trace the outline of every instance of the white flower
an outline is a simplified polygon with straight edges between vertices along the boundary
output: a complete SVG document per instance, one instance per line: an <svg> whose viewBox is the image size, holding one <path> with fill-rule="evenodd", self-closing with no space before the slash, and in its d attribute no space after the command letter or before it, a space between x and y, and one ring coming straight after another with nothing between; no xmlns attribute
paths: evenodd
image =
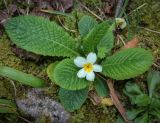
<svg viewBox="0 0 160 123"><path fill-rule="evenodd" d="M116 24L122 29L124 29L127 25L127 24L124 18L116 18Z"/></svg>
<svg viewBox="0 0 160 123"><path fill-rule="evenodd" d="M81 78L85 78L85 76L88 81L94 81L95 77L95 73L93 72L102 72L102 66L97 64L95 64L95 63L97 59L97 58L96 54L91 52L91 53L88 54L86 59L83 57L81 57L79 56L74 59L74 64L78 67L83 68L79 70L77 74L78 77Z"/></svg>

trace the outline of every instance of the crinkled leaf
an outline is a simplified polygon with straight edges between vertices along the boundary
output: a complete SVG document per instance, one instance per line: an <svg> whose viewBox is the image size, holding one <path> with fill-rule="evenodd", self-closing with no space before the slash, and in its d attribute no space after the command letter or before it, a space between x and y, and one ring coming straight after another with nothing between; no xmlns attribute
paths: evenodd
<svg viewBox="0 0 160 123"><path fill-rule="evenodd" d="M33 16L29 16L31 15L27 16L23 16L15 17L11 19L6 23L5 28L7 32L7 33L13 42L14 43L18 46L28 51L30 51L34 53L46 56L68 56L66 57L76 56L78 53L74 51L75 49L76 43L73 38L66 33L62 28L55 23L41 17Z"/></svg>
<svg viewBox="0 0 160 123"><path fill-rule="evenodd" d="M0 76L7 77L14 80L22 83L23 84L28 85L34 87L38 87L36 88L40 87L44 87L45 86L45 82L41 79L30 74L27 74L15 69L9 67L1 66L0 67Z"/></svg>
<svg viewBox="0 0 160 123"><path fill-rule="evenodd" d="M73 90L68 90L61 88L60 89L59 93L59 97L61 101L61 102L65 108L67 110L72 112L73 111L80 108L87 98L88 92L88 88L86 88L81 90L71 91Z"/></svg>
<svg viewBox="0 0 160 123"><path fill-rule="evenodd" d="M155 90L157 84L160 83L160 72L158 71L150 71L147 78L148 86L149 94L151 98Z"/></svg>
<svg viewBox="0 0 160 123"><path fill-rule="evenodd" d="M105 21L95 26L86 36L83 41L83 45L84 51L86 54L90 52L96 52L96 49L98 44L103 37L107 32L107 31L110 26L108 22L109 21Z"/></svg>
<svg viewBox="0 0 160 123"><path fill-rule="evenodd" d="M112 56L108 57L102 64L103 70L104 75L105 75L114 79L118 80L122 80L132 78L137 76L143 73L147 70L148 70L151 65L152 65L153 61L153 57L151 53L151 52L141 48L128 48L130 49L125 49L120 51L116 53Z"/></svg>
<svg viewBox="0 0 160 123"><path fill-rule="evenodd" d="M149 96L146 94L142 94L138 96L135 98L135 104L139 106L145 106L149 105L151 101Z"/></svg>
<svg viewBox="0 0 160 123"><path fill-rule="evenodd" d="M79 68L74 64L73 59L66 59L62 61L55 67L54 72L54 77L53 77L55 81L56 84L63 88L70 90L79 90L85 88L89 85L89 82L84 78L78 78L77 76L77 72L82 68Z"/></svg>
<svg viewBox="0 0 160 123"><path fill-rule="evenodd" d="M0 113L16 113L17 112L16 109L17 111L16 106L12 101L4 99L0 99Z"/></svg>
<svg viewBox="0 0 160 123"><path fill-rule="evenodd" d="M113 31L115 28L115 24L112 24L107 31L107 32L100 41L98 45L97 44L98 56L100 58L104 58L108 52L110 52L113 47L114 43L114 36Z"/></svg>
<svg viewBox="0 0 160 123"><path fill-rule="evenodd" d="M97 76L94 83L97 94L102 97L106 97L109 93L109 91L106 84L99 78Z"/></svg>
<svg viewBox="0 0 160 123"><path fill-rule="evenodd" d="M145 110L143 109L130 109L132 110L128 110L126 113L128 119L131 120L135 119L139 113L143 112Z"/></svg>
<svg viewBox="0 0 160 123"><path fill-rule="evenodd" d="M149 113L146 113L141 116L135 119L134 123L148 123L148 117L149 119L148 114Z"/></svg>
<svg viewBox="0 0 160 123"><path fill-rule="evenodd" d="M90 16L83 16L79 22L78 21L78 26L81 37L85 37L92 29L93 28L98 24L96 20Z"/></svg>

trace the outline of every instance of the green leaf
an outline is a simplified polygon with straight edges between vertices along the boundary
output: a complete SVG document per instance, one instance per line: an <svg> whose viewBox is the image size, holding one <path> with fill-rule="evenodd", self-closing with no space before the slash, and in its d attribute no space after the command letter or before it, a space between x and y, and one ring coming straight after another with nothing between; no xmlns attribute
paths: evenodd
<svg viewBox="0 0 160 123"><path fill-rule="evenodd" d="M73 16L67 13L62 12L53 10L46 10L42 9L41 11L46 13L58 15L65 16L71 18L73 18Z"/></svg>
<svg viewBox="0 0 160 123"><path fill-rule="evenodd" d="M156 87L159 82L160 84L160 72L158 71L150 71L147 77L148 87L150 97L152 97Z"/></svg>
<svg viewBox="0 0 160 123"><path fill-rule="evenodd" d="M135 119L134 123L148 123L148 119L149 121L148 117L149 119L148 114L148 113L145 113L145 114Z"/></svg>
<svg viewBox="0 0 160 123"><path fill-rule="evenodd" d="M17 112L16 109L17 111L16 106L12 101L4 99L0 99L0 113L17 113Z"/></svg>
<svg viewBox="0 0 160 123"><path fill-rule="evenodd" d="M90 82L88 81L84 78L78 78L77 76L77 72L81 69L79 68L75 65L73 61L75 60L71 59L66 59L62 61L56 66L56 67L54 71L54 75L55 83L61 87L65 89L72 90L79 90L85 88L89 85Z"/></svg>
<svg viewBox="0 0 160 123"><path fill-rule="evenodd" d="M54 72L55 68L59 62L57 61L55 62L50 64L47 68L47 74L51 81L54 82L55 82L54 77Z"/></svg>
<svg viewBox="0 0 160 123"><path fill-rule="evenodd" d="M138 96L135 98L135 104L139 106L148 106L149 105L151 101L149 96L146 94L142 94Z"/></svg>
<svg viewBox="0 0 160 123"><path fill-rule="evenodd" d="M109 28L107 31L107 32L104 36L100 41L98 45L97 44L98 56L100 58L105 58L106 54L111 51L112 47L113 49L114 41L114 36L113 31L115 28L115 24L113 23Z"/></svg>
<svg viewBox="0 0 160 123"><path fill-rule="evenodd" d="M66 57L76 56L79 54L78 53L74 51L76 44L76 43L73 38L66 33L63 29L54 22L50 22L50 21L41 17L33 16L21 16L10 19L6 24L5 27L7 33L13 42L14 43L18 46L28 51L30 51L34 53L46 56L68 56Z"/></svg>
<svg viewBox="0 0 160 123"><path fill-rule="evenodd" d="M106 84L99 78L97 76L94 83L97 94L102 97L106 97L109 93L109 91Z"/></svg>
<svg viewBox="0 0 160 123"><path fill-rule="evenodd" d="M140 88L136 83L127 82L125 86L126 91L131 94L136 95L143 94L143 93Z"/></svg>
<svg viewBox="0 0 160 123"><path fill-rule="evenodd" d="M117 118L115 123L125 123L125 122L121 116L117 116L119 117Z"/></svg>
<svg viewBox="0 0 160 123"><path fill-rule="evenodd" d="M85 37L90 31L90 30L96 26L98 24L96 20L90 16L83 16L79 22L78 21L78 26L81 37Z"/></svg>
<svg viewBox="0 0 160 123"><path fill-rule="evenodd" d="M65 109L71 112L75 110L80 108L87 98L88 92L88 88L87 88L80 90L73 91L64 89L62 88L60 88L59 95L59 97L63 106L65 107Z"/></svg>
<svg viewBox="0 0 160 123"><path fill-rule="evenodd" d="M86 54L90 52L96 52L97 46L100 41L107 32L107 31L110 26L108 22L109 21L105 21L95 26L88 34L84 39L83 41L83 45L84 51Z"/></svg>
<svg viewBox="0 0 160 123"><path fill-rule="evenodd" d="M133 105L135 102L135 98L140 95L143 94L143 93L140 88L136 83L127 82L125 86L125 89L123 91L125 94L126 95L129 97Z"/></svg>
<svg viewBox="0 0 160 123"><path fill-rule="evenodd" d="M0 76L7 77L14 80L22 83L23 84L28 85L34 87L38 87L36 88L40 87L44 87L45 86L45 82L41 79L30 74L27 74L12 68L3 66L0 66Z"/></svg>
<svg viewBox="0 0 160 123"><path fill-rule="evenodd" d="M126 113L128 119L131 120L135 119L138 115L140 113L144 111L144 109L131 109L133 110L128 110Z"/></svg>
<svg viewBox="0 0 160 123"><path fill-rule="evenodd" d="M154 116L159 119L160 119L160 109L156 109L152 110L148 113Z"/></svg>
<svg viewBox="0 0 160 123"><path fill-rule="evenodd" d="M160 99L154 98L152 98L151 101L150 107L152 110L159 109L160 111Z"/></svg>
<svg viewBox="0 0 160 123"><path fill-rule="evenodd" d="M132 78L137 76L143 73L147 70L148 70L151 65L152 65L153 61L153 57L151 53L151 52L148 51L141 48L128 48L130 49L125 49L120 51L116 53L112 56L108 57L102 64L103 70L104 75L105 75L114 79L118 80L122 80Z"/></svg>

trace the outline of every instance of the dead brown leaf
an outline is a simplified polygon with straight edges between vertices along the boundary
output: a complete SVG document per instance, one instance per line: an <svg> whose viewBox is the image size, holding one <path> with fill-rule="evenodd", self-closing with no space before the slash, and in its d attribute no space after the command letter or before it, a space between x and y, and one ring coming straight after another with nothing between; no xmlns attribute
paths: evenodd
<svg viewBox="0 0 160 123"><path fill-rule="evenodd" d="M131 123L133 122L128 120L126 115L126 111L124 107L120 101L114 89L113 81L111 80L107 80L109 81L106 81L108 85L110 91L110 95L114 105L115 105L118 110L125 121L127 123Z"/></svg>
<svg viewBox="0 0 160 123"><path fill-rule="evenodd" d="M123 49L129 48L133 48L137 47L137 46L139 42L138 38L136 37L126 43L124 46L124 47L121 48Z"/></svg>

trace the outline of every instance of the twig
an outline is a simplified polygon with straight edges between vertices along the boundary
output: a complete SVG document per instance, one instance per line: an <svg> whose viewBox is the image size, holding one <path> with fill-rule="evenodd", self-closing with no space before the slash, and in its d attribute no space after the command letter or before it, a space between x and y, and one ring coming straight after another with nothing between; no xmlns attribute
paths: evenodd
<svg viewBox="0 0 160 123"><path fill-rule="evenodd" d="M4 3L7 10L8 15L9 14L9 10L7 6L7 4L5 0L3 0Z"/></svg>
<svg viewBox="0 0 160 123"><path fill-rule="evenodd" d="M63 28L68 31L75 33L78 32L76 30L72 30L65 26L62 22L58 16L58 19Z"/></svg>
<svg viewBox="0 0 160 123"><path fill-rule="evenodd" d="M92 11L81 3L79 1L79 3L81 6L82 7L89 12L94 16L101 21L103 21L103 19Z"/></svg>
<svg viewBox="0 0 160 123"><path fill-rule="evenodd" d="M139 27L147 31L155 33L160 34L160 32L158 31L153 30L148 28L143 27Z"/></svg>
<svg viewBox="0 0 160 123"><path fill-rule="evenodd" d="M160 66L155 63L152 64L157 68L160 69Z"/></svg>
<svg viewBox="0 0 160 123"><path fill-rule="evenodd" d="M126 44L125 41L123 39L120 35L117 35L118 39L120 39L125 47Z"/></svg>
<svg viewBox="0 0 160 123"><path fill-rule="evenodd" d="M140 9L146 5L148 4L146 3L145 3L141 5L129 13L127 14L129 15L136 11Z"/></svg>
<svg viewBox="0 0 160 123"><path fill-rule="evenodd" d="M27 3L28 4L27 9L27 13L26 13L28 16L29 12L29 8L30 0L28 0Z"/></svg>
<svg viewBox="0 0 160 123"><path fill-rule="evenodd" d="M32 123L32 122L18 115L18 117L28 123Z"/></svg>

